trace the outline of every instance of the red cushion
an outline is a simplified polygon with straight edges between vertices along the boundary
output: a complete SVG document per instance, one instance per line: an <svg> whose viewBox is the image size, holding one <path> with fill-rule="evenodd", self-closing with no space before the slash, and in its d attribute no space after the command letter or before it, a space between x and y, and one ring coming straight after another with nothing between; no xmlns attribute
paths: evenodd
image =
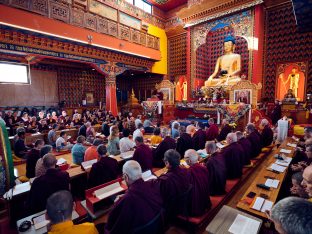
<svg viewBox="0 0 312 234"><path fill-rule="evenodd" d="M240 180L241 179L234 179L232 180L228 180L226 181L226 185L225 190L228 192L230 192Z"/></svg>
<svg viewBox="0 0 312 234"><path fill-rule="evenodd" d="M251 171L249 170L253 167L243 167L243 172L242 170L243 175L247 173L249 171Z"/></svg>
<svg viewBox="0 0 312 234"><path fill-rule="evenodd" d="M220 195L218 196L210 196L211 204L212 202L212 207L211 207L212 209L218 206L222 201L225 197L227 195Z"/></svg>

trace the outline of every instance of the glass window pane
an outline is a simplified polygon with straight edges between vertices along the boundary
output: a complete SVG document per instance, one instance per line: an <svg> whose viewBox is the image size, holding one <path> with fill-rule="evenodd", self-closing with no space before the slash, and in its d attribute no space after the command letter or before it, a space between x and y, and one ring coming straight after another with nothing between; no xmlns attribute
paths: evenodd
<svg viewBox="0 0 312 234"><path fill-rule="evenodd" d="M145 3L141 0L135 0L135 6L139 7L140 9L144 9L143 3Z"/></svg>
<svg viewBox="0 0 312 234"><path fill-rule="evenodd" d="M144 2L143 6L144 4L144 11L145 11L151 14L152 12L152 6L149 4L145 2Z"/></svg>

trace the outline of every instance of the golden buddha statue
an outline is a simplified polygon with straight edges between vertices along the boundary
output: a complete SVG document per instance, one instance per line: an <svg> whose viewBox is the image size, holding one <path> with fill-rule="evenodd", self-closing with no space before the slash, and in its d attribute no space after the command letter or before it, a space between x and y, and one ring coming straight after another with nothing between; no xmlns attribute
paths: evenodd
<svg viewBox="0 0 312 234"><path fill-rule="evenodd" d="M239 76L241 71L241 57L239 54L235 54L234 52L235 48L235 39L233 36L229 35L224 40L224 48L225 54L218 58L215 68L215 70L213 74L209 77L207 81L205 81L205 86L214 86L229 85L233 85L241 80ZM221 75L218 79L216 77L218 74L220 70Z"/></svg>
<svg viewBox="0 0 312 234"><path fill-rule="evenodd" d="M135 96L135 94L133 89L132 87L132 92L129 99L128 103L131 104L138 104L138 100Z"/></svg>

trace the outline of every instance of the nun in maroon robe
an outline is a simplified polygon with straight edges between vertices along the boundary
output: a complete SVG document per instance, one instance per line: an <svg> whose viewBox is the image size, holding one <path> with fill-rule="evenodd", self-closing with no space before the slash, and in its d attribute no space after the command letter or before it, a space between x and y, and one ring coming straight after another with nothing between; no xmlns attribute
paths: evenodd
<svg viewBox="0 0 312 234"><path fill-rule="evenodd" d="M157 148L152 150L153 154L153 167L163 168L165 165L163 161L164 155L167 150L172 149L176 149L176 143L174 139L169 136L166 136L162 142L157 146Z"/></svg>
<svg viewBox="0 0 312 234"><path fill-rule="evenodd" d="M255 131L252 132L248 134L247 138L250 142L252 147L251 156L251 158L257 157L259 153L260 153L262 148L261 144L261 140L259 134Z"/></svg>
<svg viewBox="0 0 312 234"><path fill-rule="evenodd" d="M218 140L219 142L225 140L227 135L232 132L232 128L227 124L225 124L221 129L220 133L217 138L217 142Z"/></svg>
<svg viewBox="0 0 312 234"><path fill-rule="evenodd" d="M109 215L107 224L105 226L105 233L114 234L123 234L134 233L135 229L144 225L148 223L160 213L163 205L163 201L160 193L159 184L152 181L147 181L145 182L140 178L130 185L127 191L114 205L112 210Z"/></svg>
<svg viewBox="0 0 312 234"><path fill-rule="evenodd" d="M192 190L190 195L189 214L191 216L200 216L204 214L204 212L211 208L211 203L209 195L210 195L210 184L211 184L209 172L205 166L199 163L194 163L196 164L191 165L188 170L190 179L190 183L192 184Z"/></svg>
<svg viewBox="0 0 312 234"><path fill-rule="evenodd" d="M233 179L240 178L242 175L242 170L243 166L242 161L242 152L240 147L238 143L236 142L234 142L223 148L221 153L223 154L226 166L227 174L227 179Z"/></svg>
<svg viewBox="0 0 312 234"><path fill-rule="evenodd" d="M193 143L192 138L189 134L185 132L185 128L184 126L180 126L180 136L177 140L177 144L176 149L180 154L183 159L184 154L186 150L194 148L193 147Z"/></svg>
<svg viewBox="0 0 312 234"><path fill-rule="evenodd" d="M261 133L261 143L262 147L266 147L272 144L273 138L273 132L269 125L265 125Z"/></svg>
<svg viewBox="0 0 312 234"><path fill-rule="evenodd" d="M206 131L206 140L209 141L215 140L218 136L219 132L218 126L214 123L212 123Z"/></svg>
<svg viewBox="0 0 312 234"><path fill-rule="evenodd" d="M211 154L206 164L206 166L209 172L209 174L211 178L210 193L212 196L215 195L223 195L227 192L225 191L226 181L226 175L227 177L226 165L224 157L224 155L218 152L214 152L216 153Z"/></svg>
<svg viewBox="0 0 312 234"><path fill-rule="evenodd" d="M196 150L203 149L205 148L206 138L206 134L204 130L203 131L204 126L203 123L199 122L198 125L199 128L195 133L192 138L193 144L194 149Z"/></svg>
<svg viewBox="0 0 312 234"><path fill-rule="evenodd" d="M244 152L245 157L244 155L244 157L243 164L246 165L250 165L251 162L250 161L251 154L253 149L252 148L251 142L247 139L247 138L243 137L241 138L236 142L243 148Z"/></svg>
<svg viewBox="0 0 312 234"><path fill-rule="evenodd" d="M151 150L149 146L145 145L143 142L143 137L136 137L135 141L136 143L136 149L134 152L133 156L133 160L137 161L140 165L142 169L143 172L148 170L152 170L153 156L152 150Z"/></svg>

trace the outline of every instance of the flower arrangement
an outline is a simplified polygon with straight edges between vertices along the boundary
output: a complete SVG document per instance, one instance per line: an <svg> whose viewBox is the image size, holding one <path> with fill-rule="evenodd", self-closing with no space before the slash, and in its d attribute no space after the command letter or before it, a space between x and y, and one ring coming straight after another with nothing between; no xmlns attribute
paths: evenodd
<svg viewBox="0 0 312 234"><path fill-rule="evenodd" d="M234 122L232 123L229 124L229 126L233 129L231 130L235 130L237 126L238 125Z"/></svg>

